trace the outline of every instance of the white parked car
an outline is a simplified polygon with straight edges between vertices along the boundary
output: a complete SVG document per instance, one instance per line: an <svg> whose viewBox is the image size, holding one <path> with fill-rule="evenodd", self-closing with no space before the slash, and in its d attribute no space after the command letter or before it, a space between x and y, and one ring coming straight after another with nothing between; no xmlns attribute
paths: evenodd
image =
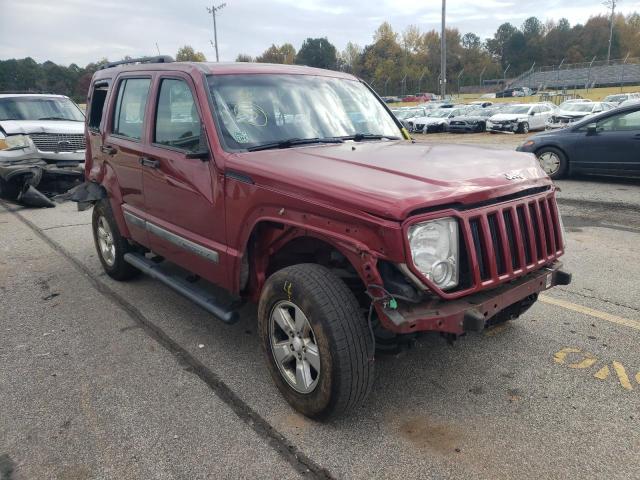
<svg viewBox="0 0 640 480"><path fill-rule="evenodd" d="M629 93L613 94L608 96L604 98L603 102L609 102L618 105L625 101L629 100L640 99L640 93L635 92L633 93Z"/></svg>
<svg viewBox="0 0 640 480"><path fill-rule="evenodd" d="M514 104L506 107L497 114L489 118L486 125L487 131L494 132L517 133L527 133L534 130L544 130L547 121L555 111L554 105L544 103L533 103L529 104Z"/></svg>
<svg viewBox="0 0 640 480"><path fill-rule="evenodd" d="M607 111L614 108L613 104L602 102L590 102L571 102L573 103L565 102L559 106L561 107L549 118L546 124L546 129L550 130L551 129L563 128L577 121L604 111Z"/></svg>
<svg viewBox="0 0 640 480"><path fill-rule="evenodd" d="M615 108L616 107L624 107L637 104L640 103L640 97L636 98L634 98L626 100L617 105L610 104Z"/></svg>
<svg viewBox="0 0 640 480"><path fill-rule="evenodd" d="M76 104L66 96L43 94L0 94L0 195L34 206L54 206L42 193L51 194L60 193L82 181L86 146L84 132L84 114Z"/></svg>
<svg viewBox="0 0 640 480"><path fill-rule="evenodd" d="M456 117L465 111L469 107L454 108L441 108L427 112L425 116L413 119L410 123L413 132L420 133L430 133L443 132L447 130L449 119Z"/></svg>

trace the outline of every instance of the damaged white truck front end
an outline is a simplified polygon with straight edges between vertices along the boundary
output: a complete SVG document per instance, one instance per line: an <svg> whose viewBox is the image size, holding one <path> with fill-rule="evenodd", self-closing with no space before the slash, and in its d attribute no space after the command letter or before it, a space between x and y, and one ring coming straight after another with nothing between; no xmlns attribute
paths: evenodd
<svg viewBox="0 0 640 480"><path fill-rule="evenodd" d="M55 95L15 94L1 94L0 99L0 196L14 200L25 205L40 207L52 207L56 205L48 198L64 192L82 182L85 151L84 126L84 116L78 107L67 97Z"/></svg>

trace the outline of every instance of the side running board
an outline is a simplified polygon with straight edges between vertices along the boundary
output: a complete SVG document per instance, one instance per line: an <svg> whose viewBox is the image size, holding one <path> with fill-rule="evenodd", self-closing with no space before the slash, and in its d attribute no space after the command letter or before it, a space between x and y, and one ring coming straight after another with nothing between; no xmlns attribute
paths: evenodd
<svg viewBox="0 0 640 480"><path fill-rule="evenodd" d="M190 300L225 323L230 324L236 323L239 319L238 311L222 305L209 293L202 289L176 276L165 273L160 265L147 258L142 255L134 253L125 253L124 260L144 273L160 281L177 292Z"/></svg>

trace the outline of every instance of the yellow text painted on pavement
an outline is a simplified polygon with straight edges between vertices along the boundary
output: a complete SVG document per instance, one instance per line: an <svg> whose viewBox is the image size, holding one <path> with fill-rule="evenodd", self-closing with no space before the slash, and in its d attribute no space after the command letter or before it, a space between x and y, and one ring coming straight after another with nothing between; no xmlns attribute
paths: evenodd
<svg viewBox="0 0 640 480"><path fill-rule="evenodd" d="M636 389L640 383L640 371L633 376L627 370L621 362L615 360L608 364L603 364L594 355L579 348L575 347L565 347L554 354L553 359L557 364L566 366L573 369L586 370L592 368L596 370L593 374L593 378L604 381L611 377L615 377L622 388L628 391L634 390L634 384L633 379L635 379Z"/></svg>

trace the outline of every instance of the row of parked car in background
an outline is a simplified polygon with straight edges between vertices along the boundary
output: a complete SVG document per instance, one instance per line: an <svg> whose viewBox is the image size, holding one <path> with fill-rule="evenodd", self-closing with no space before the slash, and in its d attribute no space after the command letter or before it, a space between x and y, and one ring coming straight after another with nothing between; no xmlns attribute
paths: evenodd
<svg viewBox="0 0 640 480"><path fill-rule="evenodd" d="M640 101L640 95L636 97L632 94L622 94L608 97L613 101L593 101L586 99L570 99L557 106L550 102L522 103L509 103L495 104L487 100L474 101L468 104L458 104L448 101L433 101L416 106L395 108L391 110L410 133L434 133L441 132L464 133L478 133L486 131L493 133L526 133L534 131L564 128L581 119L622 106Z"/></svg>

